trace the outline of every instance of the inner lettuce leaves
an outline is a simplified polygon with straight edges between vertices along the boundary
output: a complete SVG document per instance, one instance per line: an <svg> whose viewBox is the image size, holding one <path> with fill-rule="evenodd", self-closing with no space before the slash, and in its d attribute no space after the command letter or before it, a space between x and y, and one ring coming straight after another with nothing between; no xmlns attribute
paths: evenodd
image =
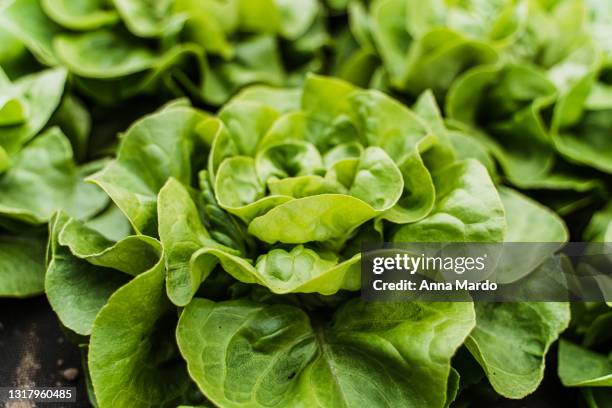
<svg viewBox="0 0 612 408"><path fill-rule="evenodd" d="M438 221L413 222L433 211L437 213L432 219L456 219L465 222L448 231L448 239L498 241L503 239L505 223L501 201L484 167L474 160L454 161L451 147L437 137L425 121L412 111L377 91L365 91L338 80L309 75L300 96L301 109L282 112L265 103L265 92L241 94L222 108L218 118L211 118L188 107L172 107L145 117L124 134L117 158L90 179L104 189L131 222L136 231L153 236L156 227L163 246L167 249L168 291L171 300L180 306L186 305L217 264L239 281L263 285L275 293L312 292L330 295L340 290L358 290L360 283L359 254L341 251L368 222L375 222L378 229L391 231L394 224L417 230ZM244 231L258 241L272 246L252 257L253 243L250 249L235 241L219 241L212 218L205 210L205 201L237 217ZM196 177L195 160L208 146L210 150L206 173L198 177L211 185L215 196L206 198L192 182ZM468 196L474 199L461 210L453 202ZM384 120L391 112L397 116L395 123ZM431 183L431 188L422 189L419 180ZM450 214L444 215L444 206L452 207ZM439 204L423 207L422 202L435 202ZM414 235L413 240L425 240Z"/></svg>

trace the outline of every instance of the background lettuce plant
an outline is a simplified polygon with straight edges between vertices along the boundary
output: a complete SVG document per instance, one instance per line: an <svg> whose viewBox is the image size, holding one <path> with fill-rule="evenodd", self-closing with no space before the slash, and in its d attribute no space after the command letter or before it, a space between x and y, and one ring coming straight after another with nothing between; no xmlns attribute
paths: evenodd
<svg viewBox="0 0 612 408"><path fill-rule="evenodd" d="M66 72L61 68L39 71L11 81L0 68L0 93L2 97L0 115L0 296L21 297L43 293L44 257L46 241L46 224L56 210L64 210L79 219L89 220L102 211L108 204L108 199L97 189L84 183L83 177L101 167L101 163L77 164L74 153L85 134L69 125L64 125L63 118L73 118L80 113L81 107L66 90Z"/></svg>
<svg viewBox="0 0 612 408"><path fill-rule="evenodd" d="M600 2L566 1L512 1L422 2L407 0L377 0L368 2L350 1L343 5L350 21L344 48L347 56L340 61L335 72L340 76L361 84L376 87L412 100L429 87L443 107L449 128L468 136L497 161L507 182L520 188L534 190L553 190L540 194L546 203L564 214L601 197L602 179L609 179L609 125L604 118L609 117L609 76L611 56L609 44L610 6ZM371 74L358 76L355 72L367 72Z"/></svg>
<svg viewBox="0 0 612 408"><path fill-rule="evenodd" d="M290 1L278 0L237 0L223 1L163 0L159 1L125 0L102 1L98 0L14 0L4 2L0 16L2 28L23 43L43 65L64 67L74 76L75 86L89 97L110 104L141 93L155 94L188 95L197 100L216 105L221 104L242 86L256 82L280 85L298 82L305 71L322 69L322 48L329 41L323 21L324 10L317 0Z"/></svg>

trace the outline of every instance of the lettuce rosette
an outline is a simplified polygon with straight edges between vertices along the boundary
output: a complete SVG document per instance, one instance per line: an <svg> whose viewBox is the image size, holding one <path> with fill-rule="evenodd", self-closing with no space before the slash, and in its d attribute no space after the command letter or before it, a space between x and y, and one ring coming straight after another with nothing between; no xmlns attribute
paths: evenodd
<svg viewBox="0 0 612 408"><path fill-rule="evenodd" d="M491 242L528 240L533 219L541 224L539 240L566 241L565 225L554 213L512 189L495 185L480 155L451 135L444 125L432 93L426 91L411 109L379 91L361 89L339 80L309 74L302 88L249 87L239 93L214 116L182 103L171 103L134 123L123 135L116 158L88 179L104 191L130 223L132 232L114 240L65 212L57 212L51 222L45 285L48 299L66 329L75 333L84 347L92 400L100 407L139 407L213 403L219 406L371 406L446 407L473 378L487 378L498 394L518 399L534 391L542 379L546 351L569 322L568 304L485 304L433 302L369 303L360 300L360 251L362 242ZM506 338L490 337L497 330L512 334Z"/></svg>
<svg viewBox="0 0 612 408"><path fill-rule="evenodd" d="M213 105L221 104L241 87L253 83L288 84L298 82L305 70L318 70L322 64L322 48L328 40L323 21L324 10L317 0L294 2L270 0L242 0L220 1L164 0L160 1L124 0L105 1L97 0L11 0L0 6L2 28L25 44L31 53L44 65L65 67L72 75L79 90L96 100L109 104L140 94L186 95Z"/></svg>

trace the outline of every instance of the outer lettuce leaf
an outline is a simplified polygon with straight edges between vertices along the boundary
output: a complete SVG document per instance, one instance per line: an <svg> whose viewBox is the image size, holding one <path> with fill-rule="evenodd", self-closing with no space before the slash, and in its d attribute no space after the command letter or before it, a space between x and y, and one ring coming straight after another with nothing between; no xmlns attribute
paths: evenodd
<svg viewBox="0 0 612 408"><path fill-rule="evenodd" d="M128 407L175 406L185 400L190 383L183 361L178 355L172 330L176 323L176 313L165 295L163 265L161 260L149 271L138 276L114 293L98 314L94 322L89 346L88 363L91 378L97 401L100 406Z"/></svg>
<svg viewBox="0 0 612 408"><path fill-rule="evenodd" d="M572 134L567 133L563 135L558 148L566 155L571 158L607 173L612 173L612 166L609 159L612 152L612 144L609 140L609 135L612 128L612 124L609 119L612 111L612 102L609 110L605 110L586 113L584 119L576 129L572 130Z"/></svg>
<svg viewBox="0 0 612 408"><path fill-rule="evenodd" d="M45 287L47 298L63 325L81 335L91 335L93 322L101 308L106 304L110 296L119 288L129 281L130 275L136 275L155 268L161 261L161 247L155 239L144 236L129 236L116 243L108 240L98 233L89 229L79 222L70 218L63 213L58 213L51 223L51 238L50 257L45 278Z"/></svg>
<svg viewBox="0 0 612 408"><path fill-rule="evenodd" d="M52 128L37 138L12 158L11 168L0 176L0 214L6 217L32 224L42 224L47 222L55 211L64 210L78 218L90 218L106 206L107 199L103 193L94 187L83 183L83 172L75 165L70 144L58 128Z"/></svg>
<svg viewBox="0 0 612 408"><path fill-rule="evenodd" d="M569 387L608 387L612 386L612 363L607 356L595 353L565 340L561 340L559 346L559 361L558 374L564 386Z"/></svg>
<svg viewBox="0 0 612 408"><path fill-rule="evenodd" d="M66 78L66 71L59 68L43 71L22 77L13 84L6 84L6 88L0 86L1 98L6 94L12 96L20 103L23 115L22 120L12 123L5 123L12 126L0 126L0 145L8 154L15 154L26 143L31 139L45 126L60 103L64 90Z"/></svg>
<svg viewBox="0 0 612 408"><path fill-rule="evenodd" d="M182 354L187 361L190 374L207 398L216 404L228 407L249 406L349 406L364 404L371 406L419 406L443 407L446 397L445 392L450 369L450 358L474 325L472 305L468 303L402 304L369 304L356 300L348 303L337 311L332 323L317 323L301 310L289 305L268 305L244 300L216 303L196 298L183 312L177 330L178 343Z"/></svg>
<svg viewBox="0 0 612 408"><path fill-rule="evenodd" d="M605 172L612 173L612 166L609 159L612 146L608 136L612 125L609 119L612 108L612 94L609 90L609 85L598 81L598 75L602 67L602 57L596 49L588 45L577 50L560 63L551 68L549 75L555 80L562 94L558 103L555 107L552 126L554 141L559 152L572 161L588 165Z"/></svg>
<svg viewBox="0 0 612 408"><path fill-rule="evenodd" d="M141 0L113 0L113 3L122 19L130 31L136 35L142 37L154 37L171 36L180 30L184 21L187 16L178 14L171 13L175 1L169 0L164 0L153 2L149 2Z"/></svg>
<svg viewBox="0 0 612 408"><path fill-rule="evenodd" d="M29 237L20 237L0 235L0 297L23 297L37 295L44 291L44 262L45 238Z"/></svg>
<svg viewBox="0 0 612 408"><path fill-rule="evenodd" d="M191 157L197 147L203 143L195 135L195 128L205 115L191 108L179 107L162 111L143 118L128 129L123 137L116 160L111 162L100 172L90 177L92 181L101 187L124 213L130 221L135 231L154 236L157 230L156 211L156 200L157 194L167 179L173 177L187 185L192 178L194 169L191 168Z"/></svg>
<svg viewBox="0 0 612 408"><path fill-rule="evenodd" d="M506 228L503 205L484 167L479 163L473 160L458 162L432 174L437 196L435 205L430 215L420 221L402 226L396 231L393 237L393 242L498 242L503 240Z"/></svg>
<svg viewBox="0 0 612 408"><path fill-rule="evenodd" d="M548 242L564 242L568 240L569 234L563 220L555 213L533 200L509 188L500 187L499 190L504 206L508 226L505 239L506 242ZM537 224L538 228L533 227Z"/></svg>
<svg viewBox="0 0 612 408"><path fill-rule="evenodd" d="M40 5L46 15L56 23L66 28L73 30L90 30L113 24L117 22L119 18L118 13L114 10L106 8L106 2L101 0L41 0Z"/></svg>
<svg viewBox="0 0 612 408"><path fill-rule="evenodd" d="M487 66L471 70L455 82L449 92L446 102L446 109L450 118L457 119L471 125L480 127L484 133L479 139L489 149L499 162L508 178L516 185L528 187L546 176L552 171L554 163L554 149L549 135L541 115L542 110L552 103L555 92L553 84L548 81L543 73L525 66L511 65L507 66ZM486 123L480 117L488 118Z"/></svg>
<svg viewBox="0 0 612 408"><path fill-rule="evenodd" d="M568 241L569 233L564 222L556 213L536 202L509 188L500 187L499 192L504 206L507 224L505 242L531 242L529 246L524 245L516 246L509 245L504 247L503 253L496 266L496 283L508 283L513 282L525 276L534 270L553 254L555 250L560 248L562 243ZM558 241L560 245L556 248L550 244Z"/></svg>
<svg viewBox="0 0 612 408"><path fill-rule="evenodd" d="M78 334L87 335L91 334L91 326L99 310L106 302L112 293L128 281L128 277L108 269L96 267L73 256L68 249L56 243L48 255L50 259L45 278L45 292L53 309L58 316L63 325ZM68 219L66 215L60 213L51 222L51 239L55 241Z"/></svg>
<svg viewBox="0 0 612 408"><path fill-rule="evenodd" d="M525 302L523 303L479 303L475 304L476 314L476 326L465 343L472 354L484 370L495 391L508 398L522 398L534 391L542 380L544 373L544 360L549 347L568 326L570 317L569 303L545 303Z"/></svg>
<svg viewBox="0 0 612 408"><path fill-rule="evenodd" d="M159 243L156 239L142 235L129 235L116 242L111 240L75 219L69 219L59 232L58 241L59 245L68 247L73 256L84 260L93 265L107 268L111 268L129 275L134 276L152 268L159 260L161 248ZM134 252L140 255L134 258Z"/></svg>
<svg viewBox="0 0 612 408"><path fill-rule="evenodd" d="M491 64L497 62L498 56L494 48L485 42L476 41L466 38L446 29L437 29L429 32L419 39L413 46L407 60L407 68L400 81L399 86L415 96L430 88L439 98L445 94L455 79L462 73L474 66Z"/></svg>
<svg viewBox="0 0 612 408"><path fill-rule="evenodd" d="M32 53L42 62L49 65L53 65L57 64L57 59L53 51L52 42L55 35L61 32L61 27L56 24L45 15L41 7L39 0L15 0L7 4L0 12L0 20L4 28L25 44Z"/></svg>
<svg viewBox="0 0 612 408"><path fill-rule="evenodd" d="M119 31L108 29L104 29L83 34L62 34L54 37L54 47L60 60L74 73L80 76L90 78L112 78L129 75L149 69L157 63L159 57L155 52L129 37L122 36Z"/></svg>
<svg viewBox="0 0 612 408"><path fill-rule="evenodd" d="M466 342L467 347L482 367L493 387L500 394L509 398L522 398L535 390L543 378L544 370L544 359L549 347L569 324L569 305L565 303L526 303L479 303L475 305L476 313L476 327ZM564 242L567 238L567 232L562 221L550 211L513 191L507 188L500 191L508 225L505 240L512 242ZM517 256L510 247L498 267L502 282L511 282L530 272L545 260L541 248L534 244L534 254L520 253L520 262L516 262ZM543 227L533 232L534 219ZM520 320L508 316L521 316ZM504 261L509 264L505 268Z"/></svg>
<svg viewBox="0 0 612 408"><path fill-rule="evenodd" d="M166 285L168 296L173 303L179 306L184 306L189 303L201 284L211 272L217 262L198 262L197 257L193 256L196 251L203 247L216 248L227 250L233 253L232 249L219 244L211 238L206 228L202 223L198 209L195 204L189 191L175 179L171 178L159 192L157 208L158 212L158 224L160 240L165 250L165 263L167 272Z"/></svg>

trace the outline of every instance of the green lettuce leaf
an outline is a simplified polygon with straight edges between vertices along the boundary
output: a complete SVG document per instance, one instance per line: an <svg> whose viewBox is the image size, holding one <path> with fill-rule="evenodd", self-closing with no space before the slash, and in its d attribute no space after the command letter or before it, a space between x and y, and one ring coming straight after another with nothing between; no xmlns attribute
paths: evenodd
<svg viewBox="0 0 612 408"><path fill-rule="evenodd" d="M247 404L254 406L348 406L364 404L371 406L398 405L412 407L428 406L443 407L446 397L445 392L450 369L450 358L472 328L475 320L471 303L437 303L369 304L356 300L348 303L338 310L331 322L318 322L297 307L281 304L269 305L243 300L216 303L203 299L195 299L183 312L177 330L178 343L182 354L187 361L190 374L202 391L213 403L227 407L235 407Z"/></svg>
<svg viewBox="0 0 612 408"><path fill-rule="evenodd" d="M588 350L572 343L566 340L560 340L558 360L559 358L558 374L564 386L569 387L608 387L612 386L612 363L606 356Z"/></svg>
<svg viewBox="0 0 612 408"><path fill-rule="evenodd" d="M503 240L506 228L506 222L502 202L485 169L480 163L474 160L466 160L446 167L432 174L434 184L436 188L436 203L430 215L417 222L402 226L394 233L393 242L498 242Z"/></svg>
<svg viewBox="0 0 612 408"><path fill-rule="evenodd" d="M88 363L92 382L98 404L102 407L111 406L149 407L153 406L172 407L187 399L186 394L191 384L183 361L178 354L173 332L176 322L176 312L165 295L163 263L160 259L156 266L149 271L138 276L114 293L98 314L94 322L89 346Z"/></svg>
<svg viewBox="0 0 612 408"><path fill-rule="evenodd" d="M159 112L146 117L137 122L126 131L119 149L117 159L109 163L102 171L92 175L89 179L104 190L127 217L136 231L154 236L157 230L156 209L157 194L167 179L173 177L187 185L194 175L190 159L196 148L204 143L196 137L195 130L196 125L205 118L204 114L192 108L178 107Z"/></svg>
<svg viewBox="0 0 612 408"><path fill-rule="evenodd" d="M0 297L23 297L41 294L44 290L44 280L45 272L44 263L45 241L45 237L20 237L5 235L0 235Z"/></svg>
<svg viewBox="0 0 612 408"><path fill-rule="evenodd" d="M563 330L567 328L570 318L569 303L545 303L523 302L521 303L475 303L476 326L465 342L468 349L484 370L495 391L508 398L520 399L533 392L539 385L544 375L545 356L549 348Z"/></svg>
<svg viewBox="0 0 612 408"><path fill-rule="evenodd" d="M106 302L112 293L128 281L128 277L109 269L96 267L72 255L69 250L58 243L58 237L69 217L62 213L58 213L50 222L50 233L53 244L48 255L50 258L44 280L46 295L52 308L58 316L63 325L78 334L89 335L95 317L100 309Z"/></svg>
<svg viewBox="0 0 612 408"><path fill-rule="evenodd" d="M232 252L232 248L227 248L213 240L200 219L200 213L189 191L175 179L170 178L159 193L157 205L159 233L160 239L165 251L165 263L167 272L166 283L168 296L173 303L179 306L184 306L189 303L201 284L212 271L216 263L198 261L197 256L193 256L196 251L204 247L215 248L222 248Z"/></svg>
<svg viewBox="0 0 612 408"><path fill-rule="evenodd" d="M4 174L0 175L0 214L6 217L32 224L42 224L47 222L55 211L63 210L75 217L83 219L93 216L106 206L107 198L99 189L83 182L85 168L79 169L74 162L72 150L69 142L59 129L53 128L41 135L12 158L11 166Z"/></svg>
<svg viewBox="0 0 612 408"><path fill-rule="evenodd" d="M144 236L129 236L116 243L62 213L58 213L51 223L50 233L52 242L45 280L46 295L53 309L64 326L81 335L91 335L93 322L101 308L106 304L110 296L118 289L129 281L131 275L137 275L158 267L162 257L160 244L155 239Z"/></svg>
<svg viewBox="0 0 612 408"><path fill-rule="evenodd" d="M63 69L58 68L41 71L30 75L21 77L6 89L0 91L14 97L19 101L22 111L22 119L14 123L6 123L12 126L0 126L0 146L10 154L16 153L26 143L43 129L60 103L64 90L67 72Z"/></svg>
<svg viewBox="0 0 612 408"><path fill-rule="evenodd" d="M41 0L40 4L46 15L56 23L66 28L73 30L91 30L114 24L118 21L119 16L115 10L108 8L106 2L102 0Z"/></svg>
<svg viewBox="0 0 612 408"><path fill-rule="evenodd" d="M141 0L113 0L113 3L122 19L130 31L136 35L142 37L152 37L171 36L180 30L184 21L187 16L172 13L172 9L174 5L174 1L170 0L164 0L152 2Z"/></svg>
<svg viewBox="0 0 612 408"><path fill-rule="evenodd" d="M14 0L6 4L0 11L0 20L4 28L27 46L30 51L42 62L49 65L53 65L57 64L57 59L53 50L52 42L55 35L61 32L61 27L48 18L41 7L40 0Z"/></svg>

